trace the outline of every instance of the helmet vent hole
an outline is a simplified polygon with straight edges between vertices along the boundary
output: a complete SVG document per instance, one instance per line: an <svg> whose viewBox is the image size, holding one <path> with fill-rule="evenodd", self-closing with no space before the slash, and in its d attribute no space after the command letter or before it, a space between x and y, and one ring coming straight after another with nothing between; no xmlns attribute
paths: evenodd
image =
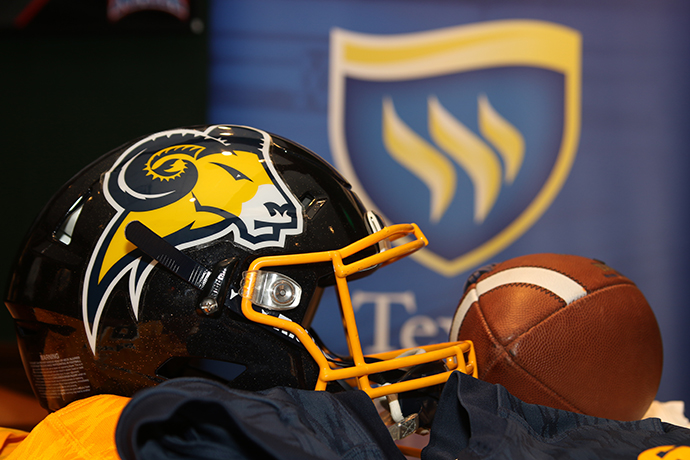
<svg viewBox="0 0 690 460"><path fill-rule="evenodd" d="M84 205L84 196L81 196L71 207L59 226L53 234L53 237L67 246L71 243L74 230Z"/></svg>
<svg viewBox="0 0 690 460"><path fill-rule="evenodd" d="M327 200L322 198L323 199L317 199L307 192L300 201L305 211L306 217L309 219L313 219L318 212L325 204Z"/></svg>

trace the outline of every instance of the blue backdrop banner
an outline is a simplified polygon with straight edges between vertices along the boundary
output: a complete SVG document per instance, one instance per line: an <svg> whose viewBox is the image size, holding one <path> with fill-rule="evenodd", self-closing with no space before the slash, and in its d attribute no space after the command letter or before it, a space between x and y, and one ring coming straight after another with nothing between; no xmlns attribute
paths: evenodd
<svg viewBox="0 0 690 460"><path fill-rule="evenodd" d="M349 180L368 208L375 210L390 223L417 222L431 242L426 249L351 285L364 351L377 352L447 340L450 322L470 272L483 265L529 253L550 252L575 254L602 260L634 281L645 294L659 321L665 348L664 372L658 399L690 401L690 373L682 350L690 348L690 316L684 296L688 277L686 232L689 160L686 154L690 119L688 101L690 4L682 1L489 1L408 0L404 1L227 0L210 3L210 80L209 122L253 125L303 144L336 166ZM327 292L314 325L337 352L346 349L334 294Z"/></svg>

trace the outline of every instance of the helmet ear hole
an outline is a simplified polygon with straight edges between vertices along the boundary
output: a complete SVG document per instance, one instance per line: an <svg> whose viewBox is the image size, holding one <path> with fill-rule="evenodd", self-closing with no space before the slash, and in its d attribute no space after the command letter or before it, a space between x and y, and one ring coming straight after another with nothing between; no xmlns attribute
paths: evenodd
<svg viewBox="0 0 690 460"><path fill-rule="evenodd" d="M168 379L180 377L200 377L207 378L225 383L229 383L238 377L246 370L246 366L236 363L205 358L181 357L173 357L165 362L157 371L158 376Z"/></svg>

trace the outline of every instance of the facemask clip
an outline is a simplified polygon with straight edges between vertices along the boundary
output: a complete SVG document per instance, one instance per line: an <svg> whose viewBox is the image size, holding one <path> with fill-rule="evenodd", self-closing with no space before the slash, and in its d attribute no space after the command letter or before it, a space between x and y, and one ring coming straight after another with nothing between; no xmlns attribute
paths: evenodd
<svg viewBox="0 0 690 460"><path fill-rule="evenodd" d="M243 289L242 296L251 300L252 304L266 308L270 310L279 311L291 310L298 306L300 302L302 290L299 284L289 277L280 273L276 272L260 270L254 271L247 271L243 273L243 285L248 286L247 281L247 277L252 277L254 288L249 292Z"/></svg>

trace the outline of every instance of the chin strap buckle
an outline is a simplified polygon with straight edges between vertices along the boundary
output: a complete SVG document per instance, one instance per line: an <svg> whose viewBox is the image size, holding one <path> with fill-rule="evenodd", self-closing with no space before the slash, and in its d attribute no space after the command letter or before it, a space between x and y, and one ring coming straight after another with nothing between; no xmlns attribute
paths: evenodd
<svg viewBox="0 0 690 460"><path fill-rule="evenodd" d="M387 427L393 440L399 440L404 438L414 433L418 430L419 426L419 418L417 413L414 413L401 421Z"/></svg>

